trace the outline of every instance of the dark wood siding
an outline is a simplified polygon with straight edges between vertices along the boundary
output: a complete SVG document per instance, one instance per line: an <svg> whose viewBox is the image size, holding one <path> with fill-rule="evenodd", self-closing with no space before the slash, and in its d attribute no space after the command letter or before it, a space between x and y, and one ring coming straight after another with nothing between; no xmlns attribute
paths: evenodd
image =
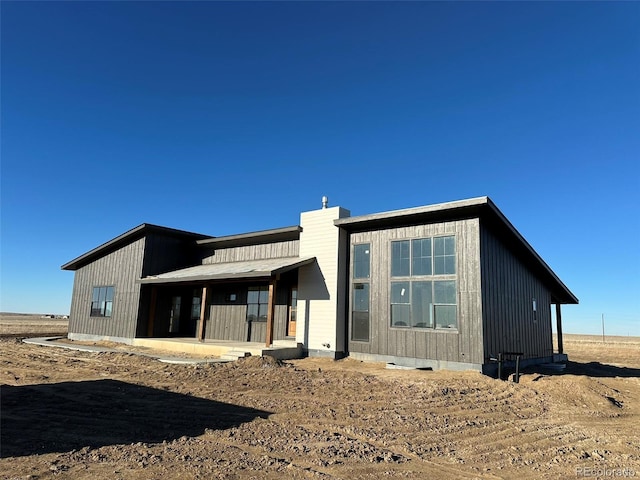
<svg viewBox="0 0 640 480"><path fill-rule="evenodd" d="M221 284L215 284L211 286L212 291L209 306L209 316L206 324L205 339L221 339L228 340L262 342L266 341L266 322L251 322L251 333L246 319L247 311L247 291L250 286L267 286L268 282L262 282ZM286 331L291 287L297 284L297 272L289 272L278 281L276 289L276 299L274 325L274 340L286 339ZM228 299L231 294L236 294L236 301L232 302Z"/></svg>
<svg viewBox="0 0 640 480"><path fill-rule="evenodd" d="M68 332L101 336L131 338L135 336L138 318L140 291L140 284L135 281L141 277L145 245L145 239L141 238L112 253L105 256L79 269L75 272L73 293ZM97 286L115 286L112 317L90 317L90 310L93 288Z"/></svg>
<svg viewBox="0 0 640 480"><path fill-rule="evenodd" d="M351 234L350 244L371 243L370 302L370 342L349 342L349 351L364 353L467 363L483 363L482 332L482 311L480 291L479 226L478 219L469 219L449 222L385 229ZM395 240L430 237L455 234L456 240L458 327L457 332L445 331L390 328L390 291L391 241Z"/></svg>
<svg viewBox="0 0 640 480"><path fill-rule="evenodd" d="M483 305L484 343L485 358L504 351L523 352L525 358L549 357L553 352L551 321L551 295L540 280L513 254L503 242L486 227L482 224L481 230L482 299ZM537 311L534 316L532 301L535 297L537 305Z"/></svg>
<svg viewBox="0 0 640 480"><path fill-rule="evenodd" d="M145 258L143 268L142 276L148 276L193 266L200 264L200 260L196 247L195 240L192 240L153 233L148 235L145 244Z"/></svg>
<svg viewBox="0 0 640 480"><path fill-rule="evenodd" d="M279 242L265 244L218 249L213 253L206 254L201 264L225 263L239 261L291 257L295 257L299 255L299 240L293 240L289 241Z"/></svg>

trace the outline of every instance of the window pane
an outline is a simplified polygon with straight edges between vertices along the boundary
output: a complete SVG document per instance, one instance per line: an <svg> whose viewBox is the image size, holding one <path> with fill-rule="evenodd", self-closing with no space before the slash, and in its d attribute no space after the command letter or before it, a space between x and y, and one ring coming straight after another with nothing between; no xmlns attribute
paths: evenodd
<svg viewBox="0 0 640 480"><path fill-rule="evenodd" d="M112 303L113 302L109 301L107 303L106 301L105 314L103 314L107 317L111 317L112 313Z"/></svg>
<svg viewBox="0 0 640 480"><path fill-rule="evenodd" d="M248 291L247 298L247 302L248 304L257 303L259 302L259 290L255 287L250 287Z"/></svg>
<svg viewBox="0 0 640 480"><path fill-rule="evenodd" d="M92 302L91 307L91 311L90 316L100 316L100 313L99 302L95 301L96 302Z"/></svg>
<svg viewBox="0 0 640 480"><path fill-rule="evenodd" d="M106 287L103 287L99 288L99 302L102 304L106 299Z"/></svg>
<svg viewBox="0 0 640 480"><path fill-rule="evenodd" d="M444 237L438 237L434 238L434 255L437 256L441 256L445 254L444 247Z"/></svg>
<svg viewBox="0 0 640 480"><path fill-rule="evenodd" d="M269 292L267 287L262 287L260 288L259 297L259 303L268 303Z"/></svg>
<svg viewBox="0 0 640 480"><path fill-rule="evenodd" d="M267 320L268 305L266 304L260 304L259 306L259 310L258 321L262 322L266 322Z"/></svg>
<svg viewBox="0 0 640 480"><path fill-rule="evenodd" d="M105 287L106 289L106 300L109 301L113 301L114 291L114 287Z"/></svg>
<svg viewBox="0 0 640 480"><path fill-rule="evenodd" d="M370 248L369 244L363 244L359 245L354 245L354 272L353 274L354 278L369 278L370 274Z"/></svg>
<svg viewBox="0 0 640 480"><path fill-rule="evenodd" d="M455 236L449 236L447 237L438 237L434 238L434 274L440 275L445 274L455 274Z"/></svg>
<svg viewBox="0 0 640 480"><path fill-rule="evenodd" d="M251 304L247 305L247 321L257 321L258 317L258 304Z"/></svg>
<svg viewBox="0 0 640 480"><path fill-rule="evenodd" d="M99 287L95 287L93 288L92 297L92 302L99 302L100 289Z"/></svg>
<svg viewBox="0 0 640 480"><path fill-rule="evenodd" d="M410 276L410 255L409 257L410 244L408 240L406 241L400 241L392 242L392 276Z"/></svg>
<svg viewBox="0 0 640 480"><path fill-rule="evenodd" d="M444 245L445 255L455 255L455 237L453 236L447 236L449 237L444 237Z"/></svg>
<svg viewBox="0 0 640 480"><path fill-rule="evenodd" d="M369 341L369 284L353 284L353 291L352 332L352 340L363 341Z"/></svg>
<svg viewBox="0 0 640 480"><path fill-rule="evenodd" d="M410 304L410 295L409 288L410 282L391 282L391 304Z"/></svg>
<svg viewBox="0 0 640 480"><path fill-rule="evenodd" d="M436 324L436 328L457 328L457 317L456 313L457 309L455 305L435 305L434 312Z"/></svg>
<svg viewBox="0 0 640 480"><path fill-rule="evenodd" d="M355 310L352 314L352 333L351 338L355 341L369 341L369 312L355 312Z"/></svg>
<svg viewBox="0 0 640 480"><path fill-rule="evenodd" d="M369 311L369 284L354 284L353 291L353 311L358 311L360 312Z"/></svg>
<svg viewBox="0 0 640 480"><path fill-rule="evenodd" d="M421 239L412 240L412 268L411 275L431 275L432 271L431 262L431 238Z"/></svg>
<svg viewBox="0 0 640 480"><path fill-rule="evenodd" d="M412 326L422 328L433 327L431 316L432 308L432 282L412 282L412 288L411 311Z"/></svg>
<svg viewBox="0 0 640 480"><path fill-rule="evenodd" d="M440 281L438 282L434 282L434 303L439 304L456 304L456 281Z"/></svg>
<svg viewBox="0 0 640 480"><path fill-rule="evenodd" d="M410 305L398 304L391 304L391 320L392 326L397 327L401 327L410 326Z"/></svg>

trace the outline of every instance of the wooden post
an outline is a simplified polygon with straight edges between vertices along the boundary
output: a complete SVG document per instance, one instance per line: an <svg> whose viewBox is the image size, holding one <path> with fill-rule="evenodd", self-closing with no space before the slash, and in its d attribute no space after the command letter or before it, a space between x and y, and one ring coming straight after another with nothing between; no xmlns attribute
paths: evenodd
<svg viewBox="0 0 640 480"><path fill-rule="evenodd" d="M563 354L563 344L562 329L561 308L561 304L556 302L556 317L557 329L558 351L559 354Z"/></svg>
<svg viewBox="0 0 640 480"><path fill-rule="evenodd" d="M148 328L147 333L147 337L153 337L154 331L154 324L155 314L157 299L157 288L154 284L151 288L151 296L149 308Z"/></svg>
<svg viewBox="0 0 640 480"><path fill-rule="evenodd" d="M275 313L275 301L276 285L277 277L271 279L269 285L268 308L267 317L266 340L266 347L270 347L273 342L274 321Z"/></svg>
<svg viewBox="0 0 640 480"><path fill-rule="evenodd" d="M200 322L198 332L198 339L200 342L204 342L206 316L207 300L209 288L205 285L202 290L201 302L200 317Z"/></svg>

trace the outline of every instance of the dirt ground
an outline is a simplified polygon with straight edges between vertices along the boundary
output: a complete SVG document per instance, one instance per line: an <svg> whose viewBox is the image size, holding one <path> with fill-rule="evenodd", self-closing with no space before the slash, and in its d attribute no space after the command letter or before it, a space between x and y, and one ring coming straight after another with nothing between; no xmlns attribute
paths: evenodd
<svg viewBox="0 0 640 480"><path fill-rule="evenodd" d="M163 364L153 359L125 353L88 353L23 344L19 333L0 326L0 389L1 397L0 478L5 479L194 479L366 479L579 478L640 477L640 338L608 338L606 344L596 337L565 335L564 344L571 361L564 372L530 371L518 384L496 380L471 372L388 370L383 365L349 360L307 359L283 362L253 357L226 364L194 365ZM35 335L33 324L25 334Z"/></svg>

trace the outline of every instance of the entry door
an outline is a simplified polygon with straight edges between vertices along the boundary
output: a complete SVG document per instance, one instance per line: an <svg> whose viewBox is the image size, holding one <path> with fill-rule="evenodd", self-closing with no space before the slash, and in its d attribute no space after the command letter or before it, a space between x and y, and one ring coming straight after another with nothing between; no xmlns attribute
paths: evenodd
<svg viewBox="0 0 640 480"><path fill-rule="evenodd" d="M297 287L293 287L291 290L290 301L288 309L287 335L291 337L295 337L296 333L297 307Z"/></svg>

